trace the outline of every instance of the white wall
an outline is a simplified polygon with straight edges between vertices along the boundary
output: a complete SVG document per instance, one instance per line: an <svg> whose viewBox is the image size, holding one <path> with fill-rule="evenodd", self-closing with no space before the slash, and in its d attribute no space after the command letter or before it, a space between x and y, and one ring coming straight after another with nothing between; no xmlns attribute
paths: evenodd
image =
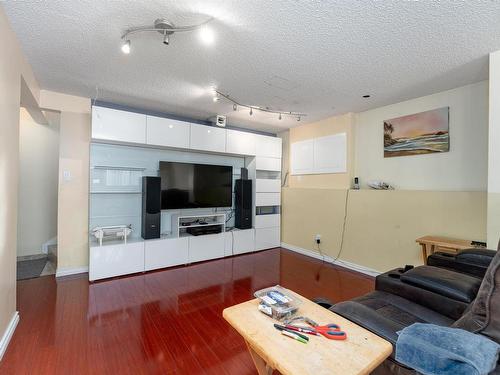
<svg viewBox="0 0 500 375"><path fill-rule="evenodd" d="M488 176L487 170L488 156L488 81L483 81L478 83L431 95L379 108L356 114L356 140L355 175L359 177L363 187L370 180L381 180L391 183L398 189L413 190L448 191L486 191ZM383 147L383 120L434 109L450 106L450 151L446 153L384 158Z"/></svg>
<svg viewBox="0 0 500 375"><path fill-rule="evenodd" d="M500 51L490 54L489 76L489 144L488 167L488 199L487 240L489 248L496 248L499 241L500 233Z"/></svg>
<svg viewBox="0 0 500 375"><path fill-rule="evenodd" d="M27 256L41 253L41 246L46 242L57 235L57 205L58 183L59 141L58 122L47 125L41 125L35 122L26 110L22 109L20 116L20 129L19 152L20 160L18 210L18 235L17 256Z"/></svg>

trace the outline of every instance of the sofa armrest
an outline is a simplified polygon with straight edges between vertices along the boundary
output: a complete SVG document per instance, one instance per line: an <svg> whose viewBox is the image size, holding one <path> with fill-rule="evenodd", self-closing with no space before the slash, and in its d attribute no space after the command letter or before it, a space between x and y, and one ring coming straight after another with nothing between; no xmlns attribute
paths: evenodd
<svg viewBox="0 0 500 375"><path fill-rule="evenodd" d="M443 296L466 303L471 303L475 298L481 284L481 280L472 276L456 272L431 266L421 266L404 273L401 276L401 281Z"/></svg>
<svg viewBox="0 0 500 375"><path fill-rule="evenodd" d="M497 251L492 250L477 248L473 248L471 249L467 249L457 252L456 259L463 262L475 265L483 266L487 268L491 262Z"/></svg>
<svg viewBox="0 0 500 375"><path fill-rule="evenodd" d="M375 290L384 292L404 298L441 314L451 319L456 320L460 318L470 303L446 296L410 283L404 282L402 280L403 275L410 271L404 272L404 269L395 269L380 275L376 277L376 281ZM433 267L439 271L448 271L440 268ZM460 275L457 271L453 273ZM480 281L480 279L474 278L476 280ZM428 266L420 266L423 267L430 267Z"/></svg>

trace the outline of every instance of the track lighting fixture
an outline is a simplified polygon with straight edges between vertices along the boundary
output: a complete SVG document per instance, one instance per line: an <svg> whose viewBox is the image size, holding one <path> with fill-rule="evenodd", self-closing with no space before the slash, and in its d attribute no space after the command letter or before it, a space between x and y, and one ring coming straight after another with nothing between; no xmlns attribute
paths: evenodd
<svg viewBox="0 0 500 375"><path fill-rule="evenodd" d="M221 99L217 96L214 96L213 99L214 102L216 102L220 100Z"/></svg>
<svg viewBox="0 0 500 375"><path fill-rule="evenodd" d="M130 40L127 40L122 44L121 49L124 54L129 54L131 49L130 48Z"/></svg>
<svg viewBox="0 0 500 375"><path fill-rule="evenodd" d="M275 114L278 114L278 119L281 120L283 115L297 118L297 121L300 121L302 116L306 116L306 114L297 112L279 111L270 109L269 107L260 107L249 105L243 104L237 101L228 95L223 93L219 91L215 88L211 88L214 96L213 101L217 101L222 98L223 98L234 104L233 105L233 110L236 111L238 107L241 107L249 109L249 115L252 117L254 109L258 111Z"/></svg>
<svg viewBox="0 0 500 375"><path fill-rule="evenodd" d="M175 26L164 19L157 19L152 26L143 26L129 29L125 31L121 38L123 40L122 49L123 53L128 54L130 53L130 36L135 34L142 33L158 32L163 35L163 45L170 45L170 36L175 33L192 31L200 29L200 38L206 45L213 44L215 37L212 29L209 28L206 24L210 22L213 18L209 18L209 19L197 25L183 26Z"/></svg>

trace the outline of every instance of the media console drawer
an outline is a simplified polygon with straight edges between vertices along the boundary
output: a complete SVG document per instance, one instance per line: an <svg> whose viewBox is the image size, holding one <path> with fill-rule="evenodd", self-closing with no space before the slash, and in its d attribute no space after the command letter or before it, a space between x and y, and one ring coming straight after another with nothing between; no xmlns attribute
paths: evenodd
<svg viewBox="0 0 500 375"><path fill-rule="evenodd" d="M187 236L186 238L175 238L152 240L145 241L145 271L156 269L185 264L189 263L189 257L188 255L189 243Z"/></svg>
<svg viewBox="0 0 500 375"><path fill-rule="evenodd" d="M90 247L89 272L89 279L90 281L122 275L135 273L144 271L144 242L131 242L133 243L110 245L96 246Z"/></svg>
<svg viewBox="0 0 500 375"><path fill-rule="evenodd" d="M208 235L192 236L187 237L189 241L189 261L190 263L212 259L220 258L224 257L225 243L225 235L226 234L222 233Z"/></svg>

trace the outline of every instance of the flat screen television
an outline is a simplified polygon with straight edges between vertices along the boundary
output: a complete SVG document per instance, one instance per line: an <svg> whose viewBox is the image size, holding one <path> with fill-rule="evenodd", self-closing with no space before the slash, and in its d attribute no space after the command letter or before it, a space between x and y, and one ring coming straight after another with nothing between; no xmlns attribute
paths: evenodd
<svg viewBox="0 0 500 375"><path fill-rule="evenodd" d="M216 207L232 207L232 167L215 165L160 161L161 193L161 209L168 209L197 208Z"/></svg>

